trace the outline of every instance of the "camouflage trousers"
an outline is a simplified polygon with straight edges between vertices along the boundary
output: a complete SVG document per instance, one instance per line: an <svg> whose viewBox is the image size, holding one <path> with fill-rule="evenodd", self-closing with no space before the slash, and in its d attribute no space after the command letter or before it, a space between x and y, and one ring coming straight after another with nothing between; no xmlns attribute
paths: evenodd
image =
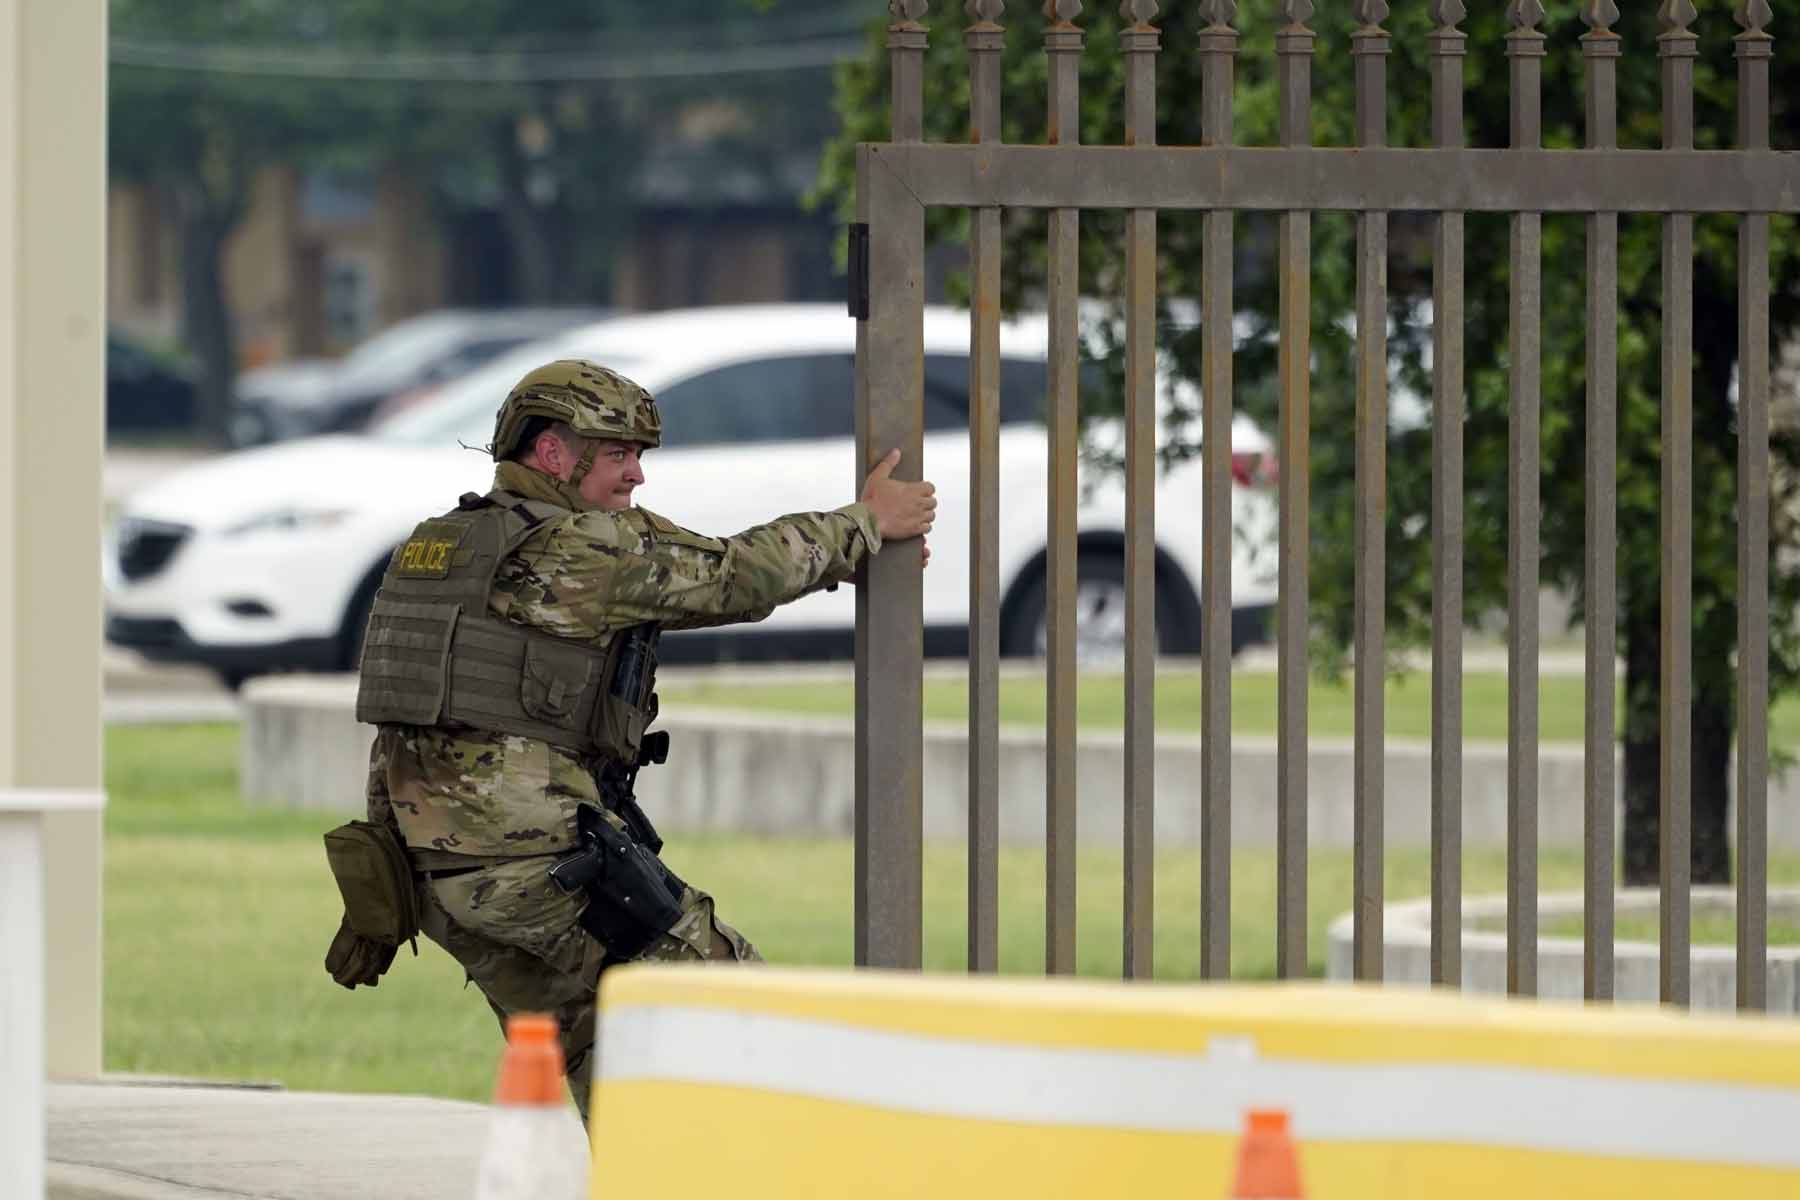
<svg viewBox="0 0 1800 1200"><path fill-rule="evenodd" d="M601 971L615 963L577 921L587 899L562 892L547 877L552 858L538 856L437 879L417 878L421 931L455 958L485 997L503 1027L508 1015L519 1012L545 1012L557 1018L569 1087L586 1125L596 1021L595 995ZM689 886L682 896L682 919L636 957L635 961L762 961L754 947L734 929L715 917L712 897Z"/></svg>

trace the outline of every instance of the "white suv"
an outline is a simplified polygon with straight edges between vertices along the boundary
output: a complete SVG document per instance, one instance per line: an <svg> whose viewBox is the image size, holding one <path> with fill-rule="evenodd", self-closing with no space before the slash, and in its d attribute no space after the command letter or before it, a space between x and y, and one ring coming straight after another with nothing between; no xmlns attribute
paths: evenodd
<svg viewBox="0 0 1800 1200"><path fill-rule="evenodd" d="M232 681L265 669L343 669L353 663L369 604L390 550L420 520L489 485L493 466L477 448L490 440L496 408L517 378L551 358L587 357L616 368L656 394L664 421L663 447L647 455L640 502L684 525L721 536L786 512L831 508L853 497L860 475L853 448L854 324L837 305L713 307L612 319L522 347L473 372L368 434L315 438L213 458L127 497L107 558L107 635L151 657L205 663ZM1047 383L1045 322L1041 316L1011 322L1002 330L1001 555L1003 653L1029 656L1043 647L1048 442L1041 415ZM925 314L924 474L937 484L940 506L923 598L927 654L960 655L965 649L969 589L968 314L934 307ZM1274 502L1269 441L1242 420L1233 432L1234 647L1258 636L1274 597ZM1115 657L1122 647L1124 491L1118 475L1084 467L1080 527L1078 635L1084 657ZM1165 653L1197 653L1202 500L1198 458L1162 472L1157 485L1158 643ZM664 641L666 659L849 656L854 596L841 588L782 607L760 624L672 634Z"/></svg>

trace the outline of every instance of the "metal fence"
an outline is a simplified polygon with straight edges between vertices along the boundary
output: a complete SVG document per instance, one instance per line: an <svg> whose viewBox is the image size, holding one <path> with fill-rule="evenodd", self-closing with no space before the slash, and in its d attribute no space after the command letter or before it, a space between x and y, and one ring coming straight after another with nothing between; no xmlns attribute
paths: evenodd
<svg viewBox="0 0 1800 1200"><path fill-rule="evenodd" d="M1388 4L1358 0L1352 6L1356 146L1311 146L1311 0L1276 3L1280 145L1233 145L1234 0L1201 0L1202 146L1157 146L1155 0L1122 4L1126 145L1079 146L1080 0L1047 0L1048 145L1006 146L1000 140L1002 0L967 0L968 144L922 140L926 0L891 0L892 141L858 147L852 304L857 320L858 441L864 463L899 445L916 479L922 444L925 209L971 209L968 967L997 966L998 645L997 563L1001 211L1048 211L1049 402L1046 970L1075 967L1075 604L1079 210L1125 213L1127 626L1124 974L1152 976L1156 211L1204 212L1202 277L1203 492L1208 513L1230 512L1234 213L1279 213L1280 385L1277 973L1304 975L1306 964L1310 213L1353 212L1356 228L1354 975L1377 980L1382 974L1388 213L1430 213L1433 253L1432 979L1460 981L1464 213L1510 213L1510 451L1508 468L1508 990L1536 993L1541 215L1586 214L1588 273L1585 926L1587 996L1612 997L1618 214L1658 214L1663 222L1661 997L1684 1005L1689 995L1694 214L1740 214L1738 1005L1764 1008L1767 898L1769 215L1800 207L1800 164L1769 149L1770 10L1764 0L1738 4L1738 149L1695 151L1695 12L1688 0L1665 0L1655 53L1661 58L1663 150L1617 149L1617 10L1608 0L1583 4L1586 148L1545 150L1539 132L1544 37L1537 0L1512 0L1506 39L1512 138L1505 149L1463 146L1464 8L1458 0L1431 0L1432 147L1385 146ZM879 555L857 593L856 961L916 968L922 959L921 578L917 556ZM1208 520L1203 536L1200 974L1230 974L1230 597L1229 521Z"/></svg>

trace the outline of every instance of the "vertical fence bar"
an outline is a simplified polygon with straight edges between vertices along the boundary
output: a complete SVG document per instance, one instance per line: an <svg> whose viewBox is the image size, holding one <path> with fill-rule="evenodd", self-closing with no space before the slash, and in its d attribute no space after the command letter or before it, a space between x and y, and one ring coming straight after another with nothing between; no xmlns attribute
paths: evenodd
<svg viewBox="0 0 1800 1200"><path fill-rule="evenodd" d="M1282 978L1301 978L1307 973L1309 603L1310 405L1310 211L1289 211L1279 217L1280 335L1279 357L1280 413L1278 644L1277 863L1277 975ZM1282 0L1277 9L1281 24L1275 36L1279 80L1281 145L1311 145L1311 74L1316 34L1304 24L1314 12L1313 0Z"/></svg>
<svg viewBox="0 0 1800 1200"><path fill-rule="evenodd" d="M1692 654L1692 370L1694 217L1677 213L1663 218L1661 558L1660 816L1661 886L1660 995L1663 1002L1683 1006L1690 1001ZM1665 0L1657 12L1663 31L1657 38L1662 67L1663 147L1690 150L1694 142L1693 66L1698 37L1685 27L1696 17L1691 0Z"/></svg>
<svg viewBox="0 0 1800 1200"><path fill-rule="evenodd" d="M1353 978L1378 981L1383 975L1384 833L1385 532L1386 516L1387 359L1387 214L1371 212L1356 217L1356 319L1357 331L1354 652L1354 889ZM1359 26L1351 35L1355 72L1357 146L1386 145L1386 57L1390 51L1389 34L1379 26L1390 10L1384 0L1357 0L1352 9Z"/></svg>
<svg viewBox="0 0 1800 1200"><path fill-rule="evenodd" d="M1125 978L1148 978L1154 974L1153 948L1154 818L1155 547L1156 391L1157 215L1155 209L1131 210L1126 217L1126 592L1123 967ZM1125 144L1146 147L1156 143L1156 65L1161 33L1151 23L1158 11L1156 0L1124 0L1119 13L1127 26L1120 35L1126 71Z"/></svg>
<svg viewBox="0 0 1800 1200"><path fill-rule="evenodd" d="M1079 210L1055 209L1049 217L1049 467L1047 587L1047 750L1046 971L1053 974L1074 972L1076 952L1076 847L1075 708L1077 673L1076 634L1078 386ZM1072 21L1081 12L1080 0L1045 0L1045 48L1049 61L1049 143L1072 146L1079 143L1079 64L1085 35Z"/></svg>
<svg viewBox="0 0 1800 1200"><path fill-rule="evenodd" d="M971 212L970 495L969 746L968 798L967 960L970 971L995 972L998 958L998 726L1000 577L999 572L999 443L1002 210L991 206ZM971 143L985 144L1001 142L1001 59L1006 34L997 22L1003 10L1003 0L969 0L964 7L972 22L963 35L970 63Z"/></svg>
<svg viewBox="0 0 1800 1200"><path fill-rule="evenodd" d="M1202 481L1204 520L1202 532L1201 845L1203 899L1199 974L1206 979L1228 978L1230 971L1231 772L1230 768L1231 696L1230 662L1232 513L1231 507L1233 215L1230 210L1208 210L1203 217L1202 312ZM1202 77L1202 143L1216 147L1233 141L1233 62L1239 37L1229 24L1236 12L1236 0L1203 0L1198 12L1206 23L1198 38Z"/></svg>
<svg viewBox="0 0 1800 1200"><path fill-rule="evenodd" d="M1585 580L1586 702L1584 774L1584 996L1590 1000L1610 1000L1615 992L1614 910L1617 566L1617 440L1618 214L1599 212L1587 216ZM1586 71L1586 139L1589 149L1614 149L1617 144L1617 61L1621 53L1620 39L1610 28L1620 13L1612 0L1589 0L1581 14L1590 29L1581 39Z"/></svg>
<svg viewBox="0 0 1800 1200"><path fill-rule="evenodd" d="M1770 234L1767 214L1746 214L1740 218L1738 257L1739 305L1738 615L1737 876L1737 1005L1741 1010L1760 1011L1767 1007L1767 865L1769 634L1768 558L1769 536ZM1773 14L1766 0L1740 1L1734 15L1744 31L1734 39L1738 70L1738 146L1743 149L1765 150L1769 148L1771 38L1763 29Z"/></svg>
<svg viewBox="0 0 1800 1200"><path fill-rule="evenodd" d="M856 740L855 954L859 965L917 968L922 960L922 572L918 554L877 553L865 566L857 593ZM903 457L894 477L915 480L921 477L922 423L924 213L915 196L865 153L858 158L857 221L878 232L869 243L870 304L857 329L857 394L861 471L866 472L889 448L900 447ZM888 38L892 78L892 139L897 142L922 140L922 62L928 34L920 22L927 0L893 0Z"/></svg>
<svg viewBox="0 0 1800 1200"><path fill-rule="evenodd" d="M1537 988L1538 664L1539 646L1538 610L1541 503L1540 480L1541 214L1520 212L1511 217L1509 354L1508 651L1508 993L1535 996ZM1533 27L1545 14L1540 0L1513 0L1506 12L1513 27L1505 39L1511 77L1511 146L1534 149L1541 145L1540 77L1545 37Z"/></svg>
<svg viewBox="0 0 1800 1200"><path fill-rule="evenodd" d="M1433 362L1432 559L1433 564L1431 784L1432 788L1431 979L1434 984L1459 986L1461 978L1462 728L1463 575L1464 265L1464 214L1442 211L1433 217ZM1463 72L1467 36L1454 26L1467 14L1461 0L1435 0L1429 13L1436 27L1427 39L1431 64L1433 146L1455 148L1463 147Z"/></svg>

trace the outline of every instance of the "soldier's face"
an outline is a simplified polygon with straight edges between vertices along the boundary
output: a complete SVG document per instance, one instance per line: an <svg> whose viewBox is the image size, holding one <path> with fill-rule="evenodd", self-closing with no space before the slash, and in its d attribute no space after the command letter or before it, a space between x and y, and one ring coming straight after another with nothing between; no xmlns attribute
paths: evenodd
<svg viewBox="0 0 1800 1200"><path fill-rule="evenodd" d="M578 490L583 498L601 509L622 510L632 507L632 491L645 481L640 458L642 447L636 444L616 441L600 441L591 469L581 481Z"/></svg>

